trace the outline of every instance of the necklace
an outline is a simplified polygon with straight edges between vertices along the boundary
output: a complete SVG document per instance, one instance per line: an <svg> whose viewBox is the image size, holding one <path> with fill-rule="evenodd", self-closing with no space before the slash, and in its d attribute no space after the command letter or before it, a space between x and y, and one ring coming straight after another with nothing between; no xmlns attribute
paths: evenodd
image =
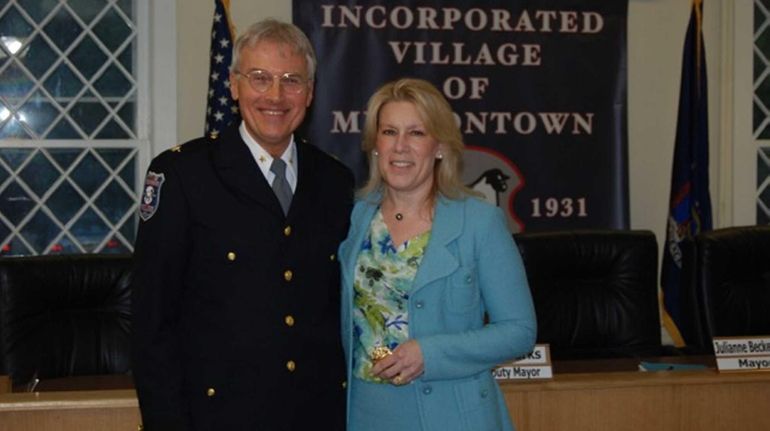
<svg viewBox="0 0 770 431"><path fill-rule="evenodd" d="M399 212L398 211L395 215L395 219L398 221L402 221L403 219L403 214Z"/></svg>

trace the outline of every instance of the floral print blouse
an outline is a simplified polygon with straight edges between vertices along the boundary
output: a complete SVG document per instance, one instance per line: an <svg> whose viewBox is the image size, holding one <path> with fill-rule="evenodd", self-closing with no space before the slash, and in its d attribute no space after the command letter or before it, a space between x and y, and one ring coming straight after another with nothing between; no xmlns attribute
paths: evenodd
<svg viewBox="0 0 770 431"><path fill-rule="evenodd" d="M408 325L408 303L411 287L430 237L430 230L404 242L399 247L395 246L380 211L378 211L371 222L368 234L361 245L357 261L354 282L353 334L354 338L353 365L353 375L362 380L379 383L386 383L386 381L372 376L370 372L372 367L371 352L376 347L385 346L393 350L401 343L407 341L409 336Z"/></svg>

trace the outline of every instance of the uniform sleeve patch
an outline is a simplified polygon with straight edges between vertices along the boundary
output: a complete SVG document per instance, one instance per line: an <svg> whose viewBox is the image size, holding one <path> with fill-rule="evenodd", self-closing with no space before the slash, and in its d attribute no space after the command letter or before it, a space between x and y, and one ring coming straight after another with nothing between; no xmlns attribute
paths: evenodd
<svg viewBox="0 0 770 431"><path fill-rule="evenodd" d="M144 221L149 220L155 213L159 207L159 203L161 188L165 179L164 174L148 171L143 190L139 207L139 212L140 218Z"/></svg>

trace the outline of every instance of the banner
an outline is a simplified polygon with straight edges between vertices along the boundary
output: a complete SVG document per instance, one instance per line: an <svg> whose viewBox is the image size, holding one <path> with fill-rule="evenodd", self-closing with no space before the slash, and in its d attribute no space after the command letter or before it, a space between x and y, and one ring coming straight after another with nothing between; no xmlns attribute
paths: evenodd
<svg viewBox="0 0 770 431"><path fill-rule="evenodd" d="M305 31L316 49L319 60L313 103L303 131L312 143L335 155L353 169L360 184L366 176L366 160L359 147L368 97L386 81L408 76L426 79L437 85L451 103L466 142L464 182L507 211L512 232L580 228L628 228L626 52L627 1L595 2L557 0L485 1L339 1L293 0L293 22Z"/></svg>

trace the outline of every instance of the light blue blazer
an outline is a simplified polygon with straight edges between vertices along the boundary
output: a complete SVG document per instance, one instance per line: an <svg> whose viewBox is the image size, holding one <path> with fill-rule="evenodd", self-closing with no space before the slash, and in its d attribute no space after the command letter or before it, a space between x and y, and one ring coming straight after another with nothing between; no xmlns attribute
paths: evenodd
<svg viewBox="0 0 770 431"><path fill-rule="evenodd" d="M536 318L523 264L506 223L503 212L498 208L474 198L455 200L438 197L430 240L415 278L408 304L409 336L419 343L424 359L424 374L410 385L416 393L423 431L442 430L507 431L513 429L503 397L490 372L494 366L530 352L536 340ZM340 245L339 254L342 270L342 339L348 367L348 382L352 377L352 318L354 273L360 247L380 203L380 196L373 195L357 202L354 208L348 238ZM484 325L484 313L490 318Z"/></svg>

